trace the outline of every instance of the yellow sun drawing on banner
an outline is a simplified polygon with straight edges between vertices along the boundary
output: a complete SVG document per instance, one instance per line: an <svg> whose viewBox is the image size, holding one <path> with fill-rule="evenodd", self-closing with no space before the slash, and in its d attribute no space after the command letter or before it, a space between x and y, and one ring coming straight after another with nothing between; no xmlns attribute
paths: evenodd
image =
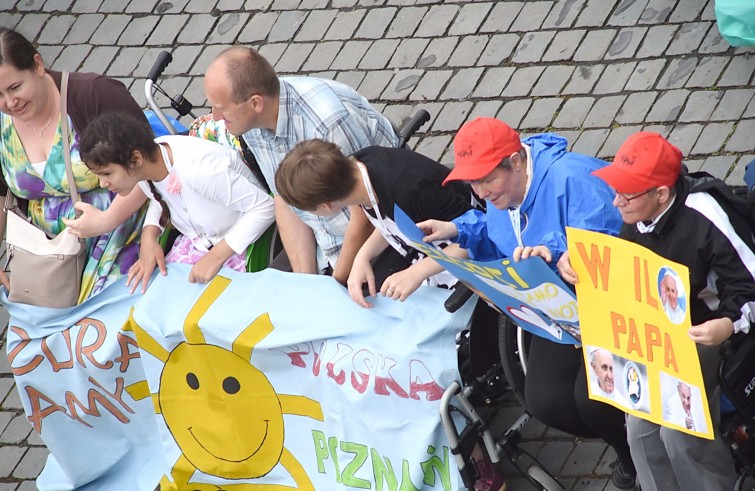
<svg viewBox="0 0 755 491"><path fill-rule="evenodd" d="M233 342L231 350L207 343L198 322L232 281L228 277L216 276L191 309L184 322L183 329L186 341L179 343L171 352L164 348L134 321L132 312L122 330L135 332L140 348L164 362L158 394L151 394L146 380L132 385L125 390L137 401L151 396L156 415L160 413L182 453L171 470L173 483L164 476L160 484L161 490L220 491L280 491L286 489L314 490L314 486L300 463L284 445L284 414L304 416L323 422L322 408L318 402L303 396L278 394L265 375L250 363L254 347L274 329L267 313L261 315L242 331ZM219 485L188 482L195 471L227 479L254 479L267 475L279 462L296 482L296 487L275 484L245 483Z"/></svg>

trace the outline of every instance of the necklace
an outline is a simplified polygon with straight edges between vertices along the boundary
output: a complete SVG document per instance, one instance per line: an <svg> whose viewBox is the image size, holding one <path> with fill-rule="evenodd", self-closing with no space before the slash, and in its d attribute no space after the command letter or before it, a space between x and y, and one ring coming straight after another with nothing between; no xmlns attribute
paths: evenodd
<svg viewBox="0 0 755 491"><path fill-rule="evenodd" d="M38 130L31 125L27 122L22 120L25 125L30 128L33 132L37 133L40 141L42 140L44 132L45 132L51 123L53 116L55 111L53 110L48 120L41 130Z"/></svg>

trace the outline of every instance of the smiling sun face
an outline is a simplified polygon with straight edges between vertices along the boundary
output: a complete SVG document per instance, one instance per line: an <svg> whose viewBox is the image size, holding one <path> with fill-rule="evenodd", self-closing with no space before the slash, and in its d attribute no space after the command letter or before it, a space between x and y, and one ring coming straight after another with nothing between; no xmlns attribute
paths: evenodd
<svg viewBox="0 0 755 491"><path fill-rule="evenodd" d="M137 401L151 396L156 413L161 414L181 453L171 471L172 483L164 478L159 485L166 490L216 490L217 486L189 482L196 469L210 475L231 479L254 479L264 476L279 464L289 471L296 484L294 488L276 485L276 489L314 489L303 467L284 445L284 415L296 415L323 421L322 409L318 402L301 395L278 394L262 371L251 365L252 352L257 344L275 329L268 314L262 314L242 330L233 341L231 350L207 343L199 325L200 320L231 282L228 278L216 276L205 289L186 317L182 328L186 339L169 351L136 322L132 312L122 330L135 332L141 350L164 362L157 394L151 393L146 380L127 387L126 391ZM239 484L226 487L245 491L253 487L267 488L265 484Z"/></svg>
<svg viewBox="0 0 755 491"><path fill-rule="evenodd" d="M279 460L283 449L284 427L281 404L274 389L264 374L234 353L213 345L190 345L183 342L171 352L161 376L159 402L165 422L187 459L198 469L207 473L216 474L219 466L224 469L224 474L239 477L259 477L268 473Z"/></svg>

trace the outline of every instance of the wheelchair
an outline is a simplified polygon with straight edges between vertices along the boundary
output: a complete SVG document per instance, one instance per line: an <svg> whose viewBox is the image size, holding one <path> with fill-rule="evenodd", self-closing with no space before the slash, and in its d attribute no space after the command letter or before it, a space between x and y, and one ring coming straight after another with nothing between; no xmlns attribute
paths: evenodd
<svg viewBox="0 0 755 491"><path fill-rule="evenodd" d="M755 336L742 334L734 336L721 345L721 360L719 365L718 378L722 394L722 403L720 431L725 441L729 444L735 460L738 476L735 486L736 491L755 489Z"/></svg>

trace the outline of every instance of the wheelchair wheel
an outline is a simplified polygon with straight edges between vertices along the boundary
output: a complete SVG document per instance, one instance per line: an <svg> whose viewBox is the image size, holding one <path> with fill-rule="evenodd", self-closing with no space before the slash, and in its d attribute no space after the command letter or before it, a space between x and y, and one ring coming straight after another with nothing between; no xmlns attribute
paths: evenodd
<svg viewBox="0 0 755 491"><path fill-rule="evenodd" d="M537 489L544 491L555 491L564 490L563 486L559 483L549 474L543 469L536 465L534 465L528 468L527 473L529 478L537 487Z"/></svg>
<svg viewBox="0 0 755 491"><path fill-rule="evenodd" d="M279 253L284 249L275 222L262 234L259 239L247 248L247 255L246 272L257 272L266 268Z"/></svg>
<svg viewBox="0 0 755 491"><path fill-rule="evenodd" d="M523 330L518 326L506 315L500 315L499 320L498 339L501 362L504 374L508 382L510 387L521 404L526 408L526 403L524 391L525 386L526 364L527 352L532 335L528 332Z"/></svg>

